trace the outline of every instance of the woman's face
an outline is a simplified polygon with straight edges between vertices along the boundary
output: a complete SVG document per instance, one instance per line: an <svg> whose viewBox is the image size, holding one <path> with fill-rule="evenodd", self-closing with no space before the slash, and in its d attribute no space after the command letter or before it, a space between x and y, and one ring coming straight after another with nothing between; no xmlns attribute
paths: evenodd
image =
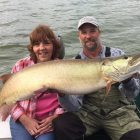
<svg viewBox="0 0 140 140"><path fill-rule="evenodd" d="M52 43L47 41L48 42L38 42L33 45L33 50L35 54L37 59L37 63L44 62L51 60L53 52L53 44Z"/></svg>

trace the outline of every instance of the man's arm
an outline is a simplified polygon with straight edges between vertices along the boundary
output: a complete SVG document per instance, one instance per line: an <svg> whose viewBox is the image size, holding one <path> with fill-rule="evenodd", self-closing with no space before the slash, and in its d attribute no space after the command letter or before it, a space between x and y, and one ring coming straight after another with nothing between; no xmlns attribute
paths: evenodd
<svg viewBox="0 0 140 140"><path fill-rule="evenodd" d="M135 96L136 98L140 92L140 79L136 78L131 78L129 79L124 81L120 84L119 89L121 92L123 94L128 98L132 100L134 100Z"/></svg>
<svg viewBox="0 0 140 140"><path fill-rule="evenodd" d="M81 107L82 103L83 95L64 95L62 96L58 96L58 99L62 107L68 111L76 111Z"/></svg>

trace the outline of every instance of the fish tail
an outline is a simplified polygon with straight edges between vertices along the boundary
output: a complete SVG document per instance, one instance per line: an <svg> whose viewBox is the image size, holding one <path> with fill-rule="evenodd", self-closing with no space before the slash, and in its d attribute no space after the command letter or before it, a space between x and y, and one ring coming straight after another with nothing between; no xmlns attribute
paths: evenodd
<svg viewBox="0 0 140 140"><path fill-rule="evenodd" d="M3 99L1 98L0 98L0 118L1 121L5 121L9 115L11 110L11 106L7 105L6 103L2 104L1 103L3 103ZM5 83L11 76L13 74L10 73L6 73L8 74L1 75L0 78L0 90L2 87Z"/></svg>
<svg viewBox="0 0 140 140"><path fill-rule="evenodd" d="M8 104L3 104L0 108L0 119L1 121L5 121L9 115L11 110L11 106L7 105Z"/></svg>

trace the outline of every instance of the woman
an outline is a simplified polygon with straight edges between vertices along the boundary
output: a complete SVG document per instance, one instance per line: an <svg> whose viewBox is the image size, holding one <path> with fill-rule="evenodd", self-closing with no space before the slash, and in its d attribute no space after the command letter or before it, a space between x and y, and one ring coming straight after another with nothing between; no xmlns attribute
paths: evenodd
<svg viewBox="0 0 140 140"><path fill-rule="evenodd" d="M13 108L11 112L10 127L12 138L14 140L35 140L33 139L40 140L54 140L54 136L52 124L52 120L58 116L58 115L63 113L63 110L64 109L60 108L57 98L57 92L56 94L52 94L48 91L40 92L42 91L34 91L37 92L36 96L30 99L31 100L26 100L18 102ZM60 45L52 30L47 26L45 25L39 25L32 31L29 37L30 37L30 44L28 45L28 49L31 55L27 57L20 60L16 63L12 69L12 73L15 73L25 68L35 64L48 61L53 60L58 58L60 49Z"/></svg>

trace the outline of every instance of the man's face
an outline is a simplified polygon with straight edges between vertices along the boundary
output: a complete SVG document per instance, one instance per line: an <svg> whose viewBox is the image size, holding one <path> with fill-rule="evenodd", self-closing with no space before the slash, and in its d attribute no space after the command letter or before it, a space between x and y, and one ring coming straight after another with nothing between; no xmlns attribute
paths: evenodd
<svg viewBox="0 0 140 140"><path fill-rule="evenodd" d="M91 24L87 23L83 25L82 25L79 30L79 37L80 41L84 48L90 51L95 51L99 44L100 40L100 33L99 29L95 26Z"/></svg>

